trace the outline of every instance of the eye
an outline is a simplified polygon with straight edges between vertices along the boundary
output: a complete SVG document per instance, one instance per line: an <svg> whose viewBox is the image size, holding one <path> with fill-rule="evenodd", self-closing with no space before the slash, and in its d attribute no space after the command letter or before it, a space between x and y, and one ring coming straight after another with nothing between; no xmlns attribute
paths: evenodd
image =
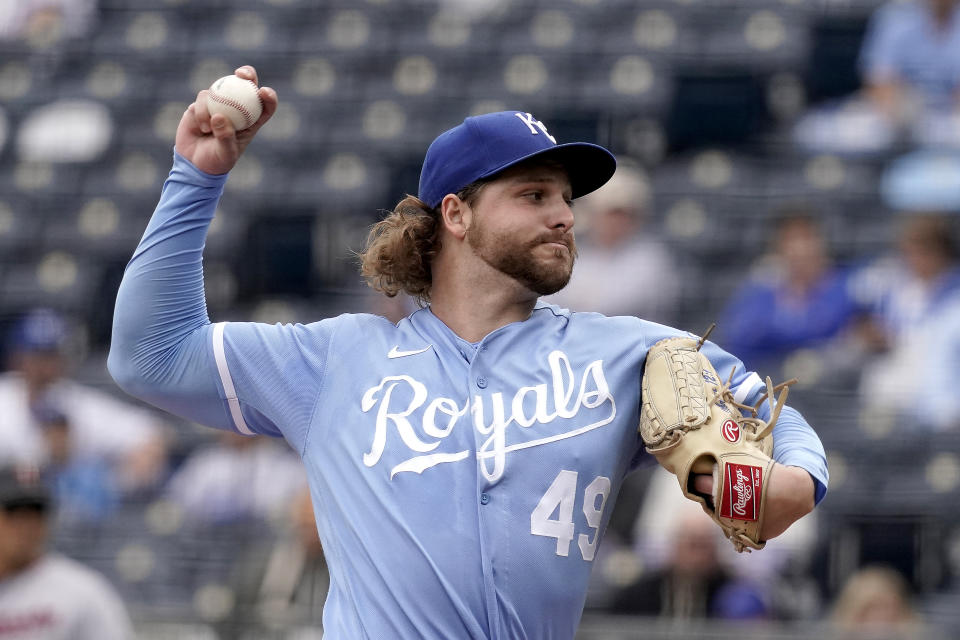
<svg viewBox="0 0 960 640"><path fill-rule="evenodd" d="M533 201L537 202L542 201L544 196L542 191L537 190L533 191L525 192L522 196Z"/></svg>

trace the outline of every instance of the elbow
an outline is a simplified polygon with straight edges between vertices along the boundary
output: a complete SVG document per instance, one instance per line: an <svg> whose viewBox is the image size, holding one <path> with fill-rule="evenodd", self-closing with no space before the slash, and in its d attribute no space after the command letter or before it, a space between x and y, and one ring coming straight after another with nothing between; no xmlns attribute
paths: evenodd
<svg viewBox="0 0 960 640"><path fill-rule="evenodd" d="M790 468L794 472L796 479L795 484L796 488L794 509L798 519L811 513L814 509L816 505L816 484L809 472L802 468L798 467Z"/></svg>
<svg viewBox="0 0 960 640"><path fill-rule="evenodd" d="M129 317L128 309L135 309L139 307L124 304L126 278L126 274L119 289L114 310L111 341L107 359L107 369L112 379L120 389L132 396L136 396L135 390L137 386L137 368L134 363L134 346L136 342L136 336L130 331L129 327L136 327L142 324L137 318Z"/></svg>
<svg viewBox="0 0 960 640"><path fill-rule="evenodd" d="M134 377L133 368L130 364L130 359L126 353L114 342L111 346L108 354L107 363L107 369L113 380L119 388L128 393L132 393L128 390L134 386L133 381Z"/></svg>
<svg viewBox="0 0 960 640"><path fill-rule="evenodd" d="M143 399L142 391L146 385L146 372L143 356L145 333L142 327L146 326L146 318L136 315L134 311L141 309L143 305L131 305L123 302L126 280L126 276L119 291L114 314L110 347L107 358L107 369L114 382L124 392L139 399Z"/></svg>
<svg viewBox="0 0 960 640"><path fill-rule="evenodd" d="M816 506L815 491L815 486L814 489L804 493L803 497L801 499L799 507L800 517L806 516L813 512Z"/></svg>
<svg viewBox="0 0 960 640"><path fill-rule="evenodd" d="M116 341L110 347L107 360L107 369L116 385L124 392L136 398L142 398L144 386L144 377L136 365L132 353L128 350L118 345Z"/></svg>

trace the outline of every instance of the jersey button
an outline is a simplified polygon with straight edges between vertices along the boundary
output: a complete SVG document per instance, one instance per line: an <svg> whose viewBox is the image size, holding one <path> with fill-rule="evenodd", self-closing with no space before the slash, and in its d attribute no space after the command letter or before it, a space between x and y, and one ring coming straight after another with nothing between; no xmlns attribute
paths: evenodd
<svg viewBox="0 0 960 640"><path fill-rule="evenodd" d="M489 503L490 502L490 498L489 494L483 492L480 496L480 500L481 504L485 505Z"/></svg>
<svg viewBox="0 0 960 640"><path fill-rule="evenodd" d="M482 389L487 387L487 380L484 376L480 376L476 379L476 383L478 387Z"/></svg>

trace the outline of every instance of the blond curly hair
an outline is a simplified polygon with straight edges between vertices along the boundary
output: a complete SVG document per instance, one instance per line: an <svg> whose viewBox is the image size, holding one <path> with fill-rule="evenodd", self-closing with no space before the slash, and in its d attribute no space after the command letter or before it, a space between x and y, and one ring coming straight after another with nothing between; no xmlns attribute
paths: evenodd
<svg viewBox="0 0 960 640"><path fill-rule="evenodd" d="M364 249L358 253L361 273L370 287L391 297L405 292L422 305L429 303L432 285L432 263L441 248L440 234L441 218L439 207L433 208L415 196L406 195L386 217L373 225L368 234ZM455 195L468 204L473 204L487 180L480 180L467 185Z"/></svg>

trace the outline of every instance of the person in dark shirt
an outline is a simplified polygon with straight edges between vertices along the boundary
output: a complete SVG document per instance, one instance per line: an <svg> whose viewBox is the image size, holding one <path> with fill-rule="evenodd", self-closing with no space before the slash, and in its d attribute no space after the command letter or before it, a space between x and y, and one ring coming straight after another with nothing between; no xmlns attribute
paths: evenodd
<svg viewBox="0 0 960 640"><path fill-rule="evenodd" d="M767 608L760 595L751 585L732 576L719 562L717 529L708 516L698 511L688 511L676 521L670 554L662 567L643 574L635 581L621 590L614 598L610 609L610 613L655 616L674 619L731 618L753 618L766 616Z"/></svg>
<svg viewBox="0 0 960 640"><path fill-rule="evenodd" d="M821 347L848 327L856 315L856 306L848 292L847 275L831 263L825 237L814 216L801 210L784 215L776 225L769 254L759 265L754 276L742 286L729 302L718 324L718 332L722 334L722 343L740 356L747 365L762 370L777 370L785 358L798 349Z"/></svg>

